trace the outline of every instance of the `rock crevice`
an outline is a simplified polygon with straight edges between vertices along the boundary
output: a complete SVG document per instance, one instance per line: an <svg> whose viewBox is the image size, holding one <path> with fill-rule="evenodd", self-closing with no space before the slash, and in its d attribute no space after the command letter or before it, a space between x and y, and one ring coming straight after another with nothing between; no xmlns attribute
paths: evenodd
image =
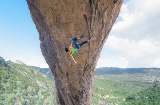
<svg viewBox="0 0 160 105"><path fill-rule="evenodd" d="M39 33L39 38L41 42L40 46L43 55L46 61L53 73L55 80L56 87L57 91L56 95L57 97L57 105L90 105L92 96L93 80L96 63L97 63L102 47L108 36L113 24L118 16L123 0L27 0L27 1L31 14L33 20ZM94 36L94 39L88 44L86 44L80 48L78 55L73 55L78 64L75 64L70 57L68 53L65 52L64 48L69 46L71 42L71 38L75 37L83 37L79 42L86 40Z"/></svg>

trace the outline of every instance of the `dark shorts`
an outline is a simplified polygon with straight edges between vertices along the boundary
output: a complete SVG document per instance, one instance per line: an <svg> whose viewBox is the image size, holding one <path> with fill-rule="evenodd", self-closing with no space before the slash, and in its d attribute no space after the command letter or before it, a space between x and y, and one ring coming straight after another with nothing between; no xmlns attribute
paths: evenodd
<svg viewBox="0 0 160 105"><path fill-rule="evenodd" d="M87 41L85 41L79 44L78 45L77 38L73 38L72 41L73 42L75 47L79 49L81 46L87 43L89 42Z"/></svg>
<svg viewBox="0 0 160 105"><path fill-rule="evenodd" d="M79 49L80 47L80 46L77 41L77 38L73 38L72 41L74 43L75 47Z"/></svg>

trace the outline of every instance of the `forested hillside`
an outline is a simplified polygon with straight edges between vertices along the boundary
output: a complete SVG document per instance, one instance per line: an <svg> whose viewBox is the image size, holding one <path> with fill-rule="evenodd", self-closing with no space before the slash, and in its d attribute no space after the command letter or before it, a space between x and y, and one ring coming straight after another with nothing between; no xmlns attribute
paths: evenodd
<svg viewBox="0 0 160 105"><path fill-rule="evenodd" d="M121 70L121 68L117 69L112 68L112 71L110 68L109 72L104 70L99 69L98 73L99 72L103 74L102 75L98 74L99 75L95 75L94 81L93 94L92 104L90 105L160 105L160 69L157 68L147 69L142 68L142 70L139 68L137 73L137 69L131 73L115 73L119 71L116 70ZM0 105L11 105L15 104L20 105L56 105L56 101L55 94L56 93L55 88L54 81L51 79L54 77L47 77L50 75L48 69L42 69L35 67L28 66L20 61L16 61L15 63L11 61L7 61L7 62L2 58L0 58ZM143 72L140 71L145 71Z"/></svg>
<svg viewBox="0 0 160 105"><path fill-rule="evenodd" d="M14 63L10 61L6 62L7 66L1 65L0 68L0 104L3 105L13 105L11 104L20 105L54 105L55 103L55 89L54 82L48 79L46 75L42 74L39 70L32 67L26 65L19 61L16 62L18 63Z"/></svg>

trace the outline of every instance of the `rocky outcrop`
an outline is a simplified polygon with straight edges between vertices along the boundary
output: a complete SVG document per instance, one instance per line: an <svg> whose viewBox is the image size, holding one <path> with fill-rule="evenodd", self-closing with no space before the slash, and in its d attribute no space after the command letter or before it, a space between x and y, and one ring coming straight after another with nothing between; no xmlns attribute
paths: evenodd
<svg viewBox="0 0 160 105"><path fill-rule="evenodd" d="M18 60L16 60L15 63L23 65L26 65L24 63Z"/></svg>
<svg viewBox="0 0 160 105"><path fill-rule="evenodd" d="M8 65L2 57L0 57L0 66L7 67L8 67Z"/></svg>
<svg viewBox="0 0 160 105"><path fill-rule="evenodd" d="M54 75L57 92L57 105L90 105L92 96L93 79L94 75L95 67L101 51L102 47L108 36L113 24L118 16L120 9L123 0L27 0L28 5L31 12L31 15L34 22L39 33L39 37L42 44L40 44L42 53L45 59L48 64ZM70 38L75 37L83 37L79 42L89 39L90 37L94 37L94 40L80 48L78 55L74 55L74 57L77 62L77 65L73 62L68 53L65 52L64 48L69 46L71 42Z"/></svg>

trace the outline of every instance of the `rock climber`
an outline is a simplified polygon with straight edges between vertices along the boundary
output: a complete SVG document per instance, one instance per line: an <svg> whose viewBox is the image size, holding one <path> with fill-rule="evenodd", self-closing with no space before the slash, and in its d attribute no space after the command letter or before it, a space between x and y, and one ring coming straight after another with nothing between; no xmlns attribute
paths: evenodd
<svg viewBox="0 0 160 105"><path fill-rule="evenodd" d="M65 50L67 53L68 51L70 55L74 62L77 63L74 58L72 54L78 54L78 51L81 46L82 48L82 44L83 45L90 42L92 38L90 38L90 39L79 44L77 41L78 40L81 38L75 38L77 37L73 38L72 37L72 41L69 47L70 48L65 48ZM74 46L72 46L72 44L73 42Z"/></svg>

